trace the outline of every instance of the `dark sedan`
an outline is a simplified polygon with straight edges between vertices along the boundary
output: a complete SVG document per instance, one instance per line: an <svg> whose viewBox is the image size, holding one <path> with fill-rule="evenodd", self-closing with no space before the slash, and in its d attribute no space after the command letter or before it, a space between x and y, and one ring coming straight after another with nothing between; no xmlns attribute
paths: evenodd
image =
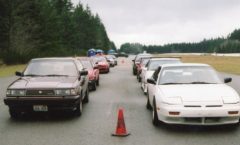
<svg viewBox="0 0 240 145"><path fill-rule="evenodd" d="M40 59L32 59L22 74L21 72L16 72L16 75L20 77L9 86L7 90L6 97L4 98L4 102L9 108L9 112L12 118L18 118L23 114L29 112L49 112L58 110L63 110L74 111L79 117L82 113L82 106L83 102L88 102L89 97L88 90L88 81L86 76L89 72L84 70L82 64L74 58L44 58Z"/></svg>

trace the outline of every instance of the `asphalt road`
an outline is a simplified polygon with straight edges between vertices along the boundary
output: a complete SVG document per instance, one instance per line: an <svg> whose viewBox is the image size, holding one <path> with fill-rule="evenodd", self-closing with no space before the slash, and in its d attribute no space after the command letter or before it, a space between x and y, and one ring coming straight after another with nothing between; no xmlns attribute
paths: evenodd
<svg viewBox="0 0 240 145"><path fill-rule="evenodd" d="M119 58L119 65L113 68L110 73L101 75L100 86L96 91L90 93L90 102L84 105L83 115L80 118L76 117L68 116L62 113L57 115L53 114L34 115L26 116L26 118L19 120L11 120L8 113L8 108L3 104L2 100L7 86L15 77L1 78L0 81L0 93L1 97L0 108L0 145L240 145L240 127L236 129L225 126L217 127L176 126L166 126L154 127L151 122L151 112L145 108L146 98L140 88L135 76L132 75L130 59ZM131 135L125 138L113 137L110 135L115 131L116 125L118 108L124 108L125 121L127 128ZM234 85L235 89L238 89L237 82L234 82L230 85ZM232 76L237 78L236 80L240 78L237 76Z"/></svg>

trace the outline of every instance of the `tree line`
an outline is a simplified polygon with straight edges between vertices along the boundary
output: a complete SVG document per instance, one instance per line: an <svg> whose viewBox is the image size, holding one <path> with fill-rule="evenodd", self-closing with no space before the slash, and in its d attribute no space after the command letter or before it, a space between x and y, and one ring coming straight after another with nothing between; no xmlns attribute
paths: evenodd
<svg viewBox="0 0 240 145"><path fill-rule="evenodd" d="M32 58L37 57L67 56L72 55L85 55L87 50L91 48L107 50L115 46L109 39L103 23L98 15L92 13L89 7L80 3L74 7L70 0L0 0L0 57L6 64L25 63Z"/></svg>
<svg viewBox="0 0 240 145"><path fill-rule="evenodd" d="M185 43L177 43L162 45L148 45L148 46L137 43L125 43L121 45L120 50L120 51L128 53L136 54L145 51L149 53L240 53L240 29L236 29L226 38L205 39L203 41L196 43L189 43L191 42Z"/></svg>

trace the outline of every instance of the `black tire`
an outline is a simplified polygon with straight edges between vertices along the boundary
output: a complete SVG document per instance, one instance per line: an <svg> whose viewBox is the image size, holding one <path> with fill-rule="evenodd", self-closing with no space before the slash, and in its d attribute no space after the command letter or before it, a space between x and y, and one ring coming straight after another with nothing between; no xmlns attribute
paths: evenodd
<svg viewBox="0 0 240 145"><path fill-rule="evenodd" d="M9 107L9 113L11 118L14 119L19 119L21 117L21 113L13 109L10 109Z"/></svg>
<svg viewBox="0 0 240 145"><path fill-rule="evenodd" d="M159 126L160 124L160 122L158 118L156 107L156 102L154 97L153 104L153 109L152 113L153 111L152 115L153 113L152 122L154 126Z"/></svg>
<svg viewBox="0 0 240 145"><path fill-rule="evenodd" d="M84 103L88 103L89 101L89 92L88 87L85 93L85 96L83 101Z"/></svg>
<svg viewBox="0 0 240 145"><path fill-rule="evenodd" d="M146 107L148 110L152 110L152 107L149 100L149 94L147 92L147 102Z"/></svg>
<svg viewBox="0 0 240 145"><path fill-rule="evenodd" d="M82 109L83 111L82 107L83 109L83 104L82 99L80 99L78 104L77 105L77 109L75 111L76 116L81 116L82 114Z"/></svg>
<svg viewBox="0 0 240 145"><path fill-rule="evenodd" d="M93 91L96 91L97 87L97 85L95 81L92 85L92 87L91 87Z"/></svg>
<svg viewBox="0 0 240 145"><path fill-rule="evenodd" d="M99 76L97 82L96 80L96 85L99 86L99 78L100 80Z"/></svg>
<svg viewBox="0 0 240 145"><path fill-rule="evenodd" d="M138 82L141 82L141 77L139 75L138 80Z"/></svg>

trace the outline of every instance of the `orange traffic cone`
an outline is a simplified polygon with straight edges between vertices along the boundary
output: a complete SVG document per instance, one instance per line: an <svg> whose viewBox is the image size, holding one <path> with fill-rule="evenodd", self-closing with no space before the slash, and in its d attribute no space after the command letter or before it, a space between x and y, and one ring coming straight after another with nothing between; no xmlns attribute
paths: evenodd
<svg viewBox="0 0 240 145"><path fill-rule="evenodd" d="M112 134L112 136L116 136L123 137L130 135L131 134L127 133L127 131L125 125L123 111L123 109L119 109L118 114L118 119L117 126L116 130L114 134Z"/></svg>

